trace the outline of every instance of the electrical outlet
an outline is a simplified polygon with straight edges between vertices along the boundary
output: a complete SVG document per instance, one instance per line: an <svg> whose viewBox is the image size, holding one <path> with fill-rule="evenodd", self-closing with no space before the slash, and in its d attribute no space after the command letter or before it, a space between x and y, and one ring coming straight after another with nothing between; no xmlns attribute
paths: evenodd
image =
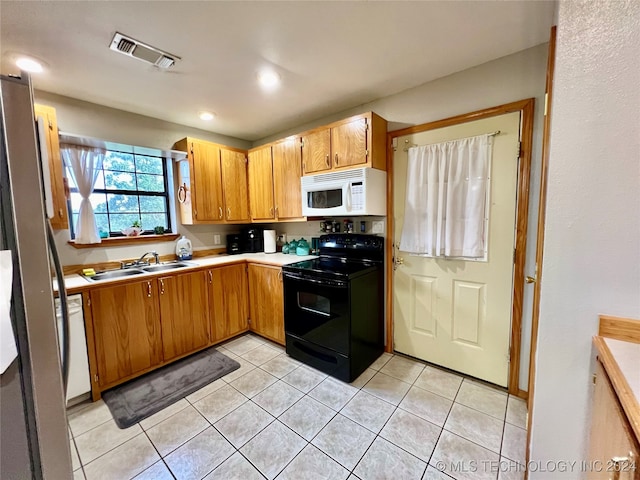
<svg viewBox="0 0 640 480"><path fill-rule="evenodd" d="M371 224L371 233L376 234L382 234L384 230L384 222L382 221L372 221Z"/></svg>
<svg viewBox="0 0 640 480"><path fill-rule="evenodd" d="M216 245L220 245L221 243L221 235L219 234L214 234L214 244Z"/></svg>

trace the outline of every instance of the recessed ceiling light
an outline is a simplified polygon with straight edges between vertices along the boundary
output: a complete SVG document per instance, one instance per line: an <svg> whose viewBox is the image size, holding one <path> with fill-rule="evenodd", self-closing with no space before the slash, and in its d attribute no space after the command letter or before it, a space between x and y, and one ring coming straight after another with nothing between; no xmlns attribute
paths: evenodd
<svg viewBox="0 0 640 480"><path fill-rule="evenodd" d="M276 72L272 71L263 71L258 74L258 80L261 85L266 88L274 88L279 84L280 80L280 76Z"/></svg>
<svg viewBox="0 0 640 480"><path fill-rule="evenodd" d="M43 66L41 62L33 58L29 57L20 57L15 62L18 67L22 70L32 73L40 73L44 70Z"/></svg>
<svg viewBox="0 0 640 480"><path fill-rule="evenodd" d="M211 112L206 111L203 111L199 112L199 117L201 120L208 121L212 121L215 116L215 114Z"/></svg>

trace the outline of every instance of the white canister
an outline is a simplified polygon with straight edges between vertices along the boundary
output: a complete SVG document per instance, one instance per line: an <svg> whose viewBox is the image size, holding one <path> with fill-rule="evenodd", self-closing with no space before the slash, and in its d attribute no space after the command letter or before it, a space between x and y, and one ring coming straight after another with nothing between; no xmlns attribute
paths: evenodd
<svg viewBox="0 0 640 480"><path fill-rule="evenodd" d="M264 230L264 253L276 253L276 230Z"/></svg>

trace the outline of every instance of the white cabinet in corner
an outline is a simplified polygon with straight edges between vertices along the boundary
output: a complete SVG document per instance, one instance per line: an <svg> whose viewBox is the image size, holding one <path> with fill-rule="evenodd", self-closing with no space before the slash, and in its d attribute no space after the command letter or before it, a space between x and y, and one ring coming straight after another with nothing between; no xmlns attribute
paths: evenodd
<svg viewBox="0 0 640 480"><path fill-rule="evenodd" d="M89 368L83 308L82 295L78 294L68 297L70 347L69 368L69 375L66 400L68 404L73 402L68 401L84 395L90 393L91 389ZM62 331L60 303L59 299L56 299L56 313L58 325L59 343L61 348L61 337Z"/></svg>

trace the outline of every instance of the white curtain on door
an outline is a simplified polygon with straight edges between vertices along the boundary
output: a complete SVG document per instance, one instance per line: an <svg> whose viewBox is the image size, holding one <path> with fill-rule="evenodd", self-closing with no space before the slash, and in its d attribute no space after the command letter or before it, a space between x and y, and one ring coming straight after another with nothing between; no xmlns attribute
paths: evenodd
<svg viewBox="0 0 640 480"><path fill-rule="evenodd" d="M101 243L90 198L92 193L105 156L105 151L101 149L91 147L72 145L62 145L61 151L63 159L71 174L77 186L82 199L79 210L78 219L75 230L76 234L75 243L82 244L88 244Z"/></svg>
<svg viewBox="0 0 640 480"><path fill-rule="evenodd" d="M399 249L413 254L431 257L457 257L480 258L485 256L485 232L486 200L493 143L493 135L484 135L418 147L409 148L404 219Z"/></svg>

